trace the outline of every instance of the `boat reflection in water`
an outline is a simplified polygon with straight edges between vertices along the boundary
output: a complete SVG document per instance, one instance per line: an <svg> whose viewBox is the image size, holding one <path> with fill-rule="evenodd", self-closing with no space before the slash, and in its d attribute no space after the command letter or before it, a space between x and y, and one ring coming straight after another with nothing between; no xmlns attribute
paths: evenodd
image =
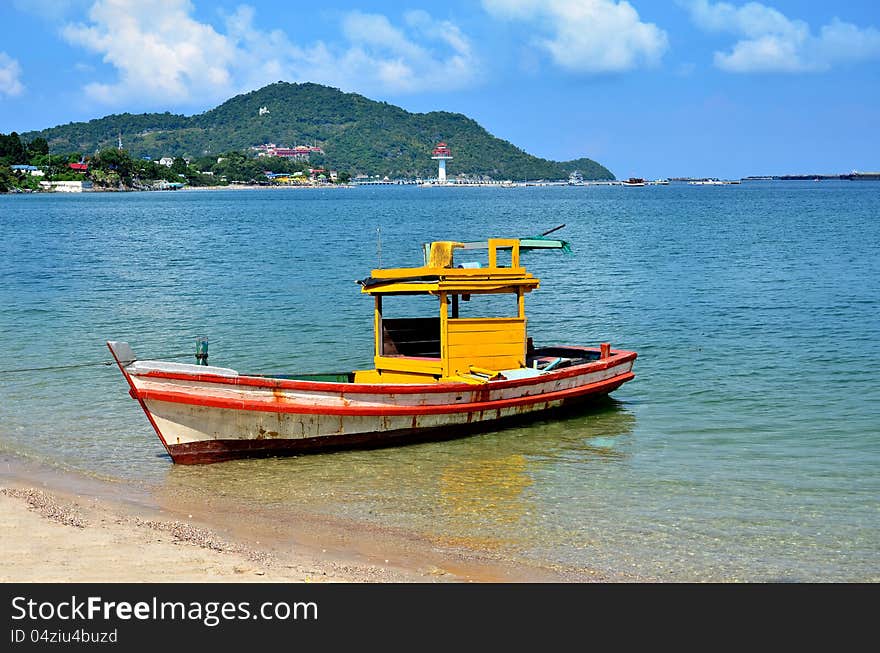
<svg viewBox="0 0 880 653"><path fill-rule="evenodd" d="M546 517L556 503L578 495L577 502L586 512L603 509L603 496L590 496L589 478L607 474L609 467L629 464L635 418L622 402L608 398L586 413L563 419L549 420L456 441L426 443L399 448L348 451L329 454L257 460L238 460L207 466L169 466L164 484L157 489L159 505L173 512L194 514L209 522L221 520L220 526L283 541L303 525L303 516L327 518L374 527L399 529L442 545L463 546L479 550L525 550L544 540L549 547L565 546L566 529L548 529Z"/></svg>

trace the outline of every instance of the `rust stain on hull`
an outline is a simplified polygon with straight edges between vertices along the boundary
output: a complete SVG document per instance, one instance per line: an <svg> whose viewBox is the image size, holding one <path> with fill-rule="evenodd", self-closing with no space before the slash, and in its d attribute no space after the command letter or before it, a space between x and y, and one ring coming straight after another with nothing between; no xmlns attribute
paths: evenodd
<svg viewBox="0 0 880 653"><path fill-rule="evenodd" d="M255 439L262 440L267 438L275 438L279 437L279 432L267 430L260 425Z"/></svg>

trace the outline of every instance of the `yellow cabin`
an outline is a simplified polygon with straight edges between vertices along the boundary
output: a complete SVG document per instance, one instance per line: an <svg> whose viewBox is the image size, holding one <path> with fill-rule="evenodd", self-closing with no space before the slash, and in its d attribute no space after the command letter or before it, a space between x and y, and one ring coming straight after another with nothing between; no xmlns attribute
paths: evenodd
<svg viewBox="0 0 880 653"><path fill-rule="evenodd" d="M424 245L425 264L421 267L373 270L370 277L360 282L363 293L373 295L375 303L375 369L355 371L355 383L405 383L457 382L484 383L502 371L525 368L528 345L524 295L539 287L539 281L520 265L520 251L527 249L569 249L566 242L538 237L529 239L494 239L473 243L439 241ZM437 303L434 315L426 317L394 317L393 305L401 298L411 296L433 297ZM471 309L471 299L498 295L485 314L478 308ZM486 250L488 254L487 266L478 261L464 261L456 265L456 255L463 259L476 254L475 250Z"/></svg>

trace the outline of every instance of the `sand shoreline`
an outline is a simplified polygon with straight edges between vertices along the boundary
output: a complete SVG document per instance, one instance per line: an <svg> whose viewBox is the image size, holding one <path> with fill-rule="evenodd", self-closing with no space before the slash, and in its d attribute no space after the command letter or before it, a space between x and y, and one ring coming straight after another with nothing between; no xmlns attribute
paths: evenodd
<svg viewBox="0 0 880 653"><path fill-rule="evenodd" d="M218 505L189 498L176 506L158 501L148 489L53 468L5 454L0 462L0 577L1 582L547 582L601 582L634 580L585 569L562 569L441 542L416 534L318 515L298 514L288 522L249 520L246 529L233 511L216 509Z"/></svg>

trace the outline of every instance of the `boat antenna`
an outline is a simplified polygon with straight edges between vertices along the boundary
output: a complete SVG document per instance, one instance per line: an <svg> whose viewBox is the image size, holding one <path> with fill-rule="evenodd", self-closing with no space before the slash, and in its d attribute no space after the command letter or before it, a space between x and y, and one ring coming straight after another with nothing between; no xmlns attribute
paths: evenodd
<svg viewBox="0 0 880 653"><path fill-rule="evenodd" d="M381 246L381 228L379 225L376 230L377 236L377 248L378 268L382 267L381 257L382 253Z"/></svg>
<svg viewBox="0 0 880 653"><path fill-rule="evenodd" d="M567 225L563 224L560 225L542 233L541 236L546 236L565 227Z"/></svg>

